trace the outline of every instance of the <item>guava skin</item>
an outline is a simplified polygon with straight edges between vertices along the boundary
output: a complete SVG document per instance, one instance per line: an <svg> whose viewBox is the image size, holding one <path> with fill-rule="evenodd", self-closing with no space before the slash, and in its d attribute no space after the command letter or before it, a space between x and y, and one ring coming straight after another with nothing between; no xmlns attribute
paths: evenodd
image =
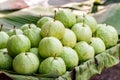
<svg viewBox="0 0 120 80"><path fill-rule="evenodd" d="M69 47L64 47L63 51L61 55L61 57L64 61L66 65L67 70L71 70L72 69L76 66L78 65L79 59L77 54L75 50Z"/></svg>
<svg viewBox="0 0 120 80"><path fill-rule="evenodd" d="M38 48L34 48L36 47L32 48L31 47L30 52L36 54L34 55L39 56Z"/></svg>
<svg viewBox="0 0 120 80"><path fill-rule="evenodd" d="M36 29L38 27L34 24L25 24L21 26L21 29L24 33L25 30L29 29L30 26L32 29Z"/></svg>
<svg viewBox="0 0 120 80"><path fill-rule="evenodd" d="M65 30L65 28L63 24L59 21L55 20L56 21L49 21L44 24L41 29L41 36L44 37L48 37L52 36L57 38L60 39L63 37Z"/></svg>
<svg viewBox="0 0 120 80"><path fill-rule="evenodd" d="M91 37L91 41L90 45L94 48L95 52L95 54L98 54L104 51L105 51L106 48L104 42L102 41L103 40L97 37L93 37L92 39Z"/></svg>
<svg viewBox="0 0 120 80"><path fill-rule="evenodd" d="M22 52L29 51L29 50L31 46L30 40L25 36L23 35L14 35L10 37L7 43L7 47L8 53L10 56L14 57L20 53Z"/></svg>
<svg viewBox="0 0 120 80"><path fill-rule="evenodd" d="M102 26L98 28L97 27L96 33L96 37L98 37L102 39L104 41L106 48L109 48L117 44L118 40L118 34L115 28L109 25L105 26Z"/></svg>
<svg viewBox="0 0 120 80"><path fill-rule="evenodd" d="M15 71L20 74L31 74L37 71L39 67L40 62L39 61L38 57L34 54L29 52L25 52L18 54L13 60L13 67L14 71Z"/></svg>
<svg viewBox="0 0 120 80"><path fill-rule="evenodd" d="M40 56L44 58L58 56L60 56L63 50L63 45L62 44L57 38L53 37L46 37L42 39L39 44L39 49L38 47L40 55Z"/></svg>
<svg viewBox="0 0 120 80"><path fill-rule="evenodd" d="M77 41L77 39L75 33L71 30L66 28L65 31L63 38L62 37L61 41L64 46L67 46L73 48L75 45Z"/></svg>
<svg viewBox="0 0 120 80"><path fill-rule="evenodd" d="M7 52L5 52L1 50L0 51L0 69L3 69L8 70L12 68L12 60L11 56L8 55Z"/></svg>
<svg viewBox="0 0 120 80"><path fill-rule="evenodd" d="M92 37L92 32L90 28L89 29L88 25L84 24L83 26L83 23L78 23L74 25L71 30L74 32L76 36L78 41L83 41L90 42L90 40Z"/></svg>
<svg viewBox="0 0 120 80"><path fill-rule="evenodd" d="M88 43L84 41L80 41L82 42L79 42L75 45L74 50L77 52L79 59L80 62L83 62L90 59L94 57L95 54L94 49L92 46L88 45Z"/></svg>
<svg viewBox="0 0 120 80"><path fill-rule="evenodd" d="M40 55L38 51L38 48L34 48L36 47L32 48L31 47L30 52L35 54L39 59L40 63L43 59Z"/></svg>
<svg viewBox="0 0 120 80"><path fill-rule="evenodd" d="M37 27L42 28L43 25L48 21L52 21L53 19L54 18L47 17L43 17L37 21Z"/></svg>
<svg viewBox="0 0 120 80"><path fill-rule="evenodd" d="M96 30L97 28L97 23L95 19L93 19L95 18L89 15L85 14L83 15L81 15L76 17L77 23L83 23L83 22L88 25L92 31L93 34ZM83 21L83 20L84 20L85 21Z"/></svg>
<svg viewBox="0 0 120 80"><path fill-rule="evenodd" d="M8 34L3 31L0 31L0 49L6 48L7 42L9 38Z"/></svg>
<svg viewBox="0 0 120 80"><path fill-rule="evenodd" d="M51 57L47 58L41 62L40 66L39 67L39 73L44 74L52 73L52 72L56 73L56 74L58 77L62 75L66 72L66 67L64 62L62 58L58 57ZM51 75L51 76L48 77L55 77ZM54 75L54 74L53 73L53 75Z"/></svg>
<svg viewBox="0 0 120 80"><path fill-rule="evenodd" d="M55 19L61 21L64 25L66 28L71 28L76 22L76 17L71 11L67 10L59 10L56 14Z"/></svg>
<svg viewBox="0 0 120 80"><path fill-rule="evenodd" d="M40 30L35 30L31 28L26 30L25 30L23 34L28 37L31 43L31 47L38 47L39 43L41 39Z"/></svg>
<svg viewBox="0 0 120 80"><path fill-rule="evenodd" d="M11 38L12 35L16 35L23 34L23 31L20 29L12 29L7 32L7 33Z"/></svg>

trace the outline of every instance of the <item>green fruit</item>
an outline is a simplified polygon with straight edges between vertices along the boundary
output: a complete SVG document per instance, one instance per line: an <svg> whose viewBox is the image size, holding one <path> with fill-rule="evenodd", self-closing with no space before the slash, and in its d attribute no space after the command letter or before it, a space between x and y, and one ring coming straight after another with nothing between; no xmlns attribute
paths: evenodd
<svg viewBox="0 0 120 80"><path fill-rule="evenodd" d="M79 59L77 54L75 50L69 47L64 47L64 49L61 55L61 57L64 61L66 65L66 68L69 70L73 68L78 65L78 63Z"/></svg>
<svg viewBox="0 0 120 80"><path fill-rule="evenodd" d="M90 28L85 24L79 23L75 24L72 28L73 33L74 32L76 36L78 41L83 41L90 42L90 40L92 37L92 32Z"/></svg>
<svg viewBox="0 0 120 80"><path fill-rule="evenodd" d="M97 27L97 23L95 19L93 19L95 18L89 15L84 15L86 14L78 16L77 17L77 23L83 23L87 24L91 29L93 34L95 32Z"/></svg>
<svg viewBox="0 0 120 80"><path fill-rule="evenodd" d="M35 55L39 57L39 55L38 48L32 48L31 47L30 52L35 54Z"/></svg>
<svg viewBox="0 0 120 80"><path fill-rule="evenodd" d="M12 58L6 53L8 52L2 52L5 50L1 51L3 50L0 50L0 69L4 69L7 70L11 69L12 65Z"/></svg>
<svg viewBox="0 0 120 80"><path fill-rule="evenodd" d="M25 30L29 29L30 26L32 29L36 29L38 27L34 24L25 24L21 26L21 29L24 33Z"/></svg>
<svg viewBox="0 0 120 80"><path fill-rule="evenodd" d="M92 46L88 45L88 43L84 41L80 41L82 42L79 42L75 45L74 50L77 52L80 62L86 61L87 60L93 58L95 53L94 52L94 48Z"/></svg>
<svg viewBox="0 0 120 80"><path fill-rule="evenodd" d="M7 42L9 38L8 34L3 31L0 31L0 49L6 48Z"/></svg>
<svg viewBox="0 0 120 80"><path fill-rule="evenodd" d="M38 48L32 48L31 47L30 52L35 54L39 59L40 63L43 59L40 55L38 51Z"/></svg>
<svg viewBox="0 0 120 80"><path fill-rule="evenodd" d="M59 21L55 20L57 21L49 21L44 24L41 29L41 33L42 37L48 37L52 36L57 38L60 39L63 37L65 29L64 25Z"/></svg>
<svg viewBox="0 0 120 80"><path fill-rule="evenodd" d="M73 48L75 46L77 39L75 33L71 30L66 28L65 31L63 38L62 37L61 41L64 46L67 46Z"/></svg>
<svg viewBox="0 0 120 80"><path fill-rule="evenodd" d="M38 57L34 54L29 52L24 52L19 54L14 58L13 63L13 67L14 71L15 71L20 74L31 74L37 71L39 67L39 61Z"/></svg>
<svg viewBox="0 0 120 80"><path fill-rule="evenodd" d="M55 19L61 21L64 25L66 28L71 28L76 22L76 16L69 10L59 10L56 14Z"/></svg>
<svg viewBox="0 0 120 80"><path fill-rule="evenodd" d="M25 36L23 35L14 35L10 37L7 43L7 48L9 55L13 56L14 57L18 54L22 52L29 51L29 50L31 46L30 40Z"/></svg>
<svg viewBox="0 0 120 80"><path fill-rule="evenodd" d="M104 25L98 28L97 29L96 33L96 37L98 37L102 39L104 41L106 48L109 48L117 44L118 40L118 34L115 28L109 25L106 26Z"/></svg>
<svg viewBox="0 0 120 80"><path fill-rule="evenodd" d="M66 71L66 67L64 62L62 58L58 57L51 57L47 58L41 62L39 69L39 73L44 74L49 74L50 72L51 76L48 77L54 77L54 73L57 77L63 75Z"/></svg>
<svg viewBox="0 0 120 80"><path fill-rule="evenodd" d="M105 51L106 47L105 49L105 44L104 43L101 39L96 37L97 38L93 37L95 38L91 38L91 42L90 45L94 48L95 52L95 54L98 54L104 51Z"/></svg>
<svg viewBox="0 0 120 80"><path fill-rule="evenodd" d="M23 34L28 37L31 43L31 47L38 47L39 43L41 39L40 33L40 29L37 30L30 28L26 30L25 30Z"/></svg>
<svg viewBox="0 0 120 80"><path fill-rule="evenodd" d="M22 30L20 29L12 29L7 32L7 33L9 36L16 35L23 34Z"/></svg>
<svg viewBox="0 0 120 80"><path fill-rule="evenodd" d="M47 21L52 21L53 19L49 17L43 17L37 21L37 25L40 29Z"/></svg>
<svg viewBox="0 0 120 80"><path fill-rule="evenodd" d="M57 38L53 37L46 37L42 39L39 44L39 52L41 56L41 57L45 58L49 57L60 56L63 50L63 48L62 44Z"/></svg>

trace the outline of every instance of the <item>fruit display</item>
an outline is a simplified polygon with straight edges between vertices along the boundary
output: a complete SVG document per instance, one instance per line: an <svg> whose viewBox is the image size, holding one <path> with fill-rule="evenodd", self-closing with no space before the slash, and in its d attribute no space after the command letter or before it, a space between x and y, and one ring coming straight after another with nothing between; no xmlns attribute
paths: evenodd
<svg viewBox="0 0 120 80"><path fill-rule="evenodd" d="M26 75L30 75L34 74L36 75L40 74L40 76L43 75L47 75L48 78L56 78L63 75L67 72L71 71L78 66L85 63L87 61L95 58L95 57L103 52L108 49L115 46L117 44L118 40L118 34L114 27L110 25L101 24L97 24L96 20L91 16L87 14L79 15L79 16L72 13L72 11L68 10L58 10L55 14L54 19L51 17L43 17L36 22L36 24L31 24L27 23L20 27L20 29L16 29L15 27L9 31L7 32L2 31L2 27L1 25L0 34L0 68L3 69L11 70L17 73L18 74Z"/></svg>

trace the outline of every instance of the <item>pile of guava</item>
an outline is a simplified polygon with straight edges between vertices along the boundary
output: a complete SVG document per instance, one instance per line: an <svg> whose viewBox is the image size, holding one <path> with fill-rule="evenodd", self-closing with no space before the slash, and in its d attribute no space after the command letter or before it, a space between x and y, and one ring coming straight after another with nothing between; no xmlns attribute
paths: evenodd
<svg viewBox="0 0 120 80"><path fill-rule="evenodd" d="M116 45L118 41L118 34L116 30L113 26L104 24L97 24L95 18L87 14L80 15L76 15L70 10L57 10L59 11L55 11L55 15L54 18L50 17L44 17L40 18L36 24L31 23L27 23L21 26L19 29L14 26L12 27L14 28L6 32L1 30L3 29L2 25L1 24L0 31L0 69L7 70L12 70L19 74L27 75L34 74L48 75L48 77L58 77L65 74L66 71L70 71L71 70L75 67L94 57L95 56Z"/></svg>

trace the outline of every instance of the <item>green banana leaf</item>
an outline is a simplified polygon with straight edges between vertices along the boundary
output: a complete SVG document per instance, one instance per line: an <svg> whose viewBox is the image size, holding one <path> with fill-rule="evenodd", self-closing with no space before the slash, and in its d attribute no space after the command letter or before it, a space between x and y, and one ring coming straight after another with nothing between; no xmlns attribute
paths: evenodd
<svg viewBox="0 0 120 80"><path fill-rule="evenodd" d="M25 9L21 9L23 10L12 12L14 13L10 12L10 13L5 15L2 17L0 17L0 24L3 24L3 30L8 30L12 28L14 27L12 26L16 26L16 28L21 28L19 27L27 23L32 23L36 24L37 21L43 16L51 16L52 15L53 17L54 12L53 8L49 7L34 6L34 7L27 8Z"/></svg>

